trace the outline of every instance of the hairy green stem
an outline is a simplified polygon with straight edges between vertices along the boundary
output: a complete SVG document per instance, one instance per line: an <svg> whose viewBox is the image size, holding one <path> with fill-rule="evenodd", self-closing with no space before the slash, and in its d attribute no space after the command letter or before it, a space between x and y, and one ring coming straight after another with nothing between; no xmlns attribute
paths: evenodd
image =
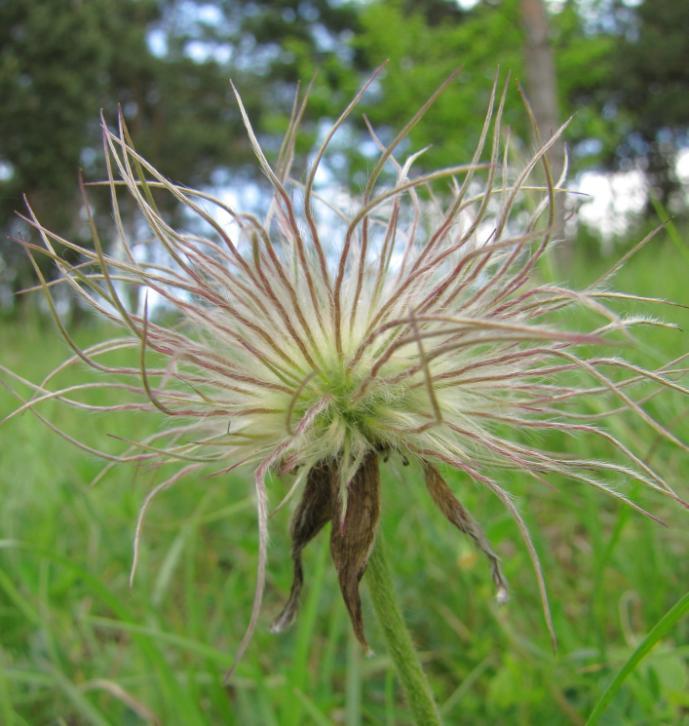
<svg viewBox="0 0 689 726"><path fill-rule="evenodd" d="M393 582L385 553L380 531L375 546L369 560L366 575L366 581L370 592L377 617L383 630L389 651L405 693L407 701L416 724L427 726L439 726L441 722L428 680L423 670L417 653L398 606Z"/></svg>

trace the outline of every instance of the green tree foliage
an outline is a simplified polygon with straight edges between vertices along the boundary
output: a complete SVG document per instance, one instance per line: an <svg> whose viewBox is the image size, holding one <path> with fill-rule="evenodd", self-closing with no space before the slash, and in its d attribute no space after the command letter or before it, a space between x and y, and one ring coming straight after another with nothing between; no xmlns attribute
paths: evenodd
<svg viewBox="0 0 689 726"><path fill-rule="evenodd" d="M0 105L0 157L3 173L0 183L0 223L5 233L17 230L13 212L21 206L21 193L27 193L46 222L65 227L71 220L76 167L80 163L87 121L97 114L99 91L110 62L109 49L101 42L106 30L93 4L77 2L61 3L57 0L39 3L3 3L0 7L0 95L6 101ZM27 282L19 248L3 239L0 243L5 264L12 270L16 285Z"/></svg>
<svg viewBox="0 0 689 726"><path fill-rule="evenodd" d="M177 3L160 0L70 0L43 0L39 3L2 3L0 9L0 96L7 101L0 105L0 257L6 280L15 291L31 282L31 271L20 247L5 235L27 236L13 212L24 207L20 196L25 192L44 225L76 238L87 234L79 214L77 171L80 165L88 178L102 178L98 110L103 109L107 123L116 123L118 104L142 152L151 157L165 174L192 184L207 182L216 168L242 167L251 155L240 129L239 117L230 101L227 70L212 57L194 57L187 51L188 29L180 20ZM157 50L151 42L154 30L160 42Z"/></svg>
<svg viewBox="0 0 689 726"><path fill-rule="evenodd" d="M689 36L689 3L672 0L646 0L638 5L620 0L568 0L548 5L557 73L559 104L563 118L572 117L566 136L574 173L591 167L606 171L642 168L653 194L665 203L682 201L677 198L678 184L673 172L677 151L689 144ZM449 90L412 137L415 146L435 145L425 158L432 164L467 156L477 135L476 116L485 105L490 76L497 66L510 71L514 80L524 83L523 33L517 0L485 0L465 12L454 3L441 0L375 0L362 6L361 32L353 41L371 66L385 59L391 60L378 97L368 112L376 124L395 126L455 67L462 68L459 82ZM528 139L524 115L513 97L508 104L508 121L517 139Z"/></svg>
<svg viewBox="0 0 689 726"><path fill-rule="evenodd" d="M361 16L362 31L353 41L371 66L389 58L389 67L381 83L381 92L369 109L369 115L376 125L397 126L454 68L462 69L458 81L450 87L411 137L415 146L434 145L418 163L436 165L471 155L479 130L477 120L485 109L492 79L498 67L512 78L506 109L506 119L517 145L530 143L527 116L519 102L518 85L524 85L524 32L518 0L498 0L478 3L472 10L463 10L455 3L442 0L427 0L411 3L404 0L380 0L364 5ZM564 119L575 114L566 137L576 171L601 162L601 145L594 140L604 136L607 149L618 139L617 124L601 117L598 104L600 91L612 74L611 53L615 42L609 35L590 31L580 12L580 3L572 0L551 13L550 23L558 77L559 105Z"/></svg>
<svg viewBox="0 0 689 726"><path fill-rule="evenodd" d="M649 183L651 193L666 206L671 205L680 186L673 171L677 149L689 145L689 57L689 3L675 0L644 0L633 13L622 13L621 29L623 37L614 54L614 73L611 78L610 94L617 111L626 121L625 135L613 158L617 164L623 166L635 161L640 161Z"/></svg>
<svg viewBox="0 0 689 726"><path fill-rule="evenodd" d="M605 16L607 11L593 6L586 0L568 0L559 13L552 18L553 43L561 108L564 116L572 118L567 132L567 140L572 150L575 170L581 170L592 167L599 168L608 166L611 152L619 142L621 130L619 119L611 114L604 114L600 111L606 100L611 78L614 72L613 54L617 41L614 35L600 25L599 19ZM587 17L584 9L589 8L594 18Z"/></svg>
<svg viewBox="0 0 689 726"><path fill-rule="evenodd" d="M336 116L355 93L363 74L369 71L366 60L358 50L354 41L360 31L359 17L361 6L359 2L336 0L218 0L214 5L218 12L216 26L206 34L206 42L211 36L214 43L231 48L231 62L243 100L253 102L252 120L260 133L262 142L267 150L276 153L287 124L288 113L298 82L303 87L311 82L310 100L297 147L298 153L305 153L317 138L320 119Z"/></svg>
<svg viewBox="0 0 689 726"><path fill-rule="evenodd" d="M361 13L362 32L354 41L373 66L388 59L388 67L381 81L378 97L368 106L368 113L375 127L387 125L398 128L401 122L411 117L422 101L456 69L462 69L458 81L451 85L411 135L412 143L416 148L433 145L420 164L441 165L460 159L470 159L480 130L480 121L487 105L492 80L498 66L509 69L515 78L521 75L521 35L517 3L513 0L502 2L499 10L481 3L474 11L462 11L455 4L438 1L412 3L401 0L368 3ZM517 113L516 88L513 84L508 109L508 124L525 132L523 114Z"/></svg>
<svg viewBox="0 0 689 726"><path fill-rule="evenodd" d="M680 189L674 170L677 152L689 145L689 67L686 62L689 52L689 4L672 0L645 0L638 4L622 0L568 0L554 19L556 57L561 98L574 116L567 136L573 142L575 169L591 166L608 171L624 171L634 168L644 172L650 193L648 212L653 212L652 197L660 199L663 204L678 209L685 205L677 193Z"/></svg>
<svg viewBox="0 0 689 726"><path fill-rule="evenodd" d="M5 101L0 108L0 288L16 290L32 282L31 270L20 247L5 235L28 235L13 213L23 207L21 195L26 192L43 224L83 242L87 233L79 212L77 170L81 165L87 178L102 178L98 112L103 109L108 123L116 123L118 103L139 149L167 176L197 186L233 182L258 173L229 89L228 78L234 78L254 123L269 147L277 151L277 138L284 130L297 79L308 79L318 67L320 79L313 93L310 118L329 115L357 86L355 51L347 44L356 28L355 6L323 0L269 2L262 0L223 1L129 0L43 0L38 3L0 3L0 95ZM97 214L99 195L93 194Z"/></svg>

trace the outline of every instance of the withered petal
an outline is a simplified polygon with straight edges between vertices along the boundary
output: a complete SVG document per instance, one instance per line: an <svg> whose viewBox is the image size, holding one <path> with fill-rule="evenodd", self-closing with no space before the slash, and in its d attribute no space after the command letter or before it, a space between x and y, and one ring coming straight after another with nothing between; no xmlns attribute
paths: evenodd
<svg viewBox="0 0 689 726"><path fill-rule="evenodd" d="M292 624L298 611L300 594L303 583L302 551L332 517L332 499L331 480L334 475L334 464L321 462L309 472L301 500L294 514L291 525L292 549L292 556L294 569L293 580L289 597L284 607L271 626L272 632L281 632Z"/></svg>
<svg viewBox="0 0 689 726"><path fill-rule="evenodd" d="M380 515L380 481L377 454L371 453L365 459L348 486L346 510L342 520L342 507L337 472L333 472L331 483L333 509L331 539L331 554L337 573L342 594L351 619L354 632L361 645L368 650L368 646L364 631L359 585L365 571L375 538Z"/></svg>
<svg viewBox="0 0 689 726"><path fill-rule="evenodd" d="M480 526L457 499L436 468L428 462L424 462L424 468L426 484L429 492L434 501L446 518L460 530L471 538L491 563L492 577L497 589L497 595L498 601L503 602L507 599L507 583L502 573L499 559L493 550Z"/></svg>

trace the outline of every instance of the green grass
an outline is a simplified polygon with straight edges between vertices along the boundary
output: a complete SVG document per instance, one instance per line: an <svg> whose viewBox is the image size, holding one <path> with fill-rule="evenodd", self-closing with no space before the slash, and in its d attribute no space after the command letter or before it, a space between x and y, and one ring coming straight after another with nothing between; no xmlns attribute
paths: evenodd
<svg viewBox="0 0 689 726"><path fill-rule="evenodd" d="M255 571L257 538L250 476L184 482L158 497L147 520L139 572L132 590L127 584L135 515L145 493L162 474L142 467L118 467L92 489L87 486L103 464L66 444L27 413L0 430L0 724L140 724L153 714L164 724L405 724L410 722L369 603L365 595L367 631L377 655L364 659L354 643L328 555L327 535L313 543L304 555L307 579L302 610L294 629L278 637L266 630L288 591L291 577L288 534L289 511L282 511L271 520L270 572L262 625L228 693L220 683L249 618ZM488 569L474 549L447 524L427 496L418 471L392 460L384 470L382 524L402 606L419 647L441 710L448 724L583 724L620 668L632 661L597 724L689 724L689 621L678 617L641 659L632 657L646 635L686 593L689 580L689 514L638 491L636 495L669 523L663 528L581 486L558 480L552 489L526 483L516 474L507 474L502 481L518 495L544 563L560 647L556 654L550 648L528 559L512 521L495 500L459 475L447 473L460 498L481 522L502 557L513 595L508 607L496 607ZM619 277L619 288L689 302L685 261L674 246L661 243L632 261ZM35 381L68 354L51 329L15 323L0 327L0 362ZM156 420L122 414L104 418L79 414L48 401L42 410L67 430L95 444L117 451L119 443L109 435L134 438L154 429ZM677 450L656 442L648 430L633 424L618 430L688 497L689 460ZM656 402L654 413L689 441L687 402L668 395ZM689 349L686 333L652 331L644 339L666 357ZM600 442L543 436L540 442L590 456L612 456ZM689 329L688 311L656 311ZM273 479L269 488L274 505L285 491L285 484ZM572 275L583 280L595 276L589 265L577 264ZM99 339L100 330L86 327L79 332L81 343ZM0 416L13 408L12 399L0 388Z"/></svg>

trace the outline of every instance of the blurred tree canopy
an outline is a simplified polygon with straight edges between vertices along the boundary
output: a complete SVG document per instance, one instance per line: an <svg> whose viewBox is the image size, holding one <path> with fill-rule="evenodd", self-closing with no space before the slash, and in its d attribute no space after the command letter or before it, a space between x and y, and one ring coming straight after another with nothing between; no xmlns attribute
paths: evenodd
<svg viewBox="0 0 689 726"><path fill-rule="evenodd" d="M276 151L298 79L307 83L317 70L301 151L305 151L322 130L319 121L336 116L372 68L387 59L388 67L366 98L364 109L383 139L390 138L453 69L461 68L459 80L450 86L410 137L414 146L433 146L418 164L436 165L471 156L497 66L524 82L524 34L519 0L484 0L469 8L453 0L45 0L0 3L0 283L17 290L31 279L19 246L5 239L20 228L13 211L22 207L21 194L26 192L43 223L67 235L83 234L77 190L77 168L92 178L102 176L98 111L103 107L107 121L114 123L119 102L138 148L168 176L190 184L210 186L256 178L257 172L228 87L228 77L234 78L268 152ZM558 104L563 118L575 113L567 134L574 171L643 169L653 195L678 208L683 201L673 167L679 150L689 145L689 3L672 0L555 0L548 2L551 40L557 72ZM338 159L354 184L368 164L363 124L340 142ZM518 143L529 144L529 128L513 82L505 119Z"/></svg>
<svg viewBox="0 0 689 726"><path fill-rule="evenodd" d="M22 249L6 237L18 233L21 227L13 211L23 209L21 195L26 194L43 224L69 237L86 233L80 220L77 173L81 166L88 178L103 178L99 109L103 109L107 123L116 123L118 104L141 151L153 159L164 174L194 184L206 184L215 169L231 167L239 172L251 157L238 116L230 105L226 70L214 60L193 58L186 51L186 30L177 24L182 12L175 2L159 0L41 0L0 4L0 95L5 101L0 106L0 253L7 284L15 291L31 281L30 268ZM184 12L196 15L191 3L186 2ZM255 111L250 92L246 103Z"/></svg>
<svg viewBox="0 0 689 726"><path fill-rule="evenodd" d="M623 7L621 11L623 39L616 47L613 57L613 70L610 91L611 102L617 106L616 110L624 119L624 134L614 153L613 160L618 167L625 168L639 162L648 179L651 191L665 206L679 208L683 201L677 197L680 187L674 168L677 149L689 146L689 3L675 0L646 0L633 13Z"/></svg>

